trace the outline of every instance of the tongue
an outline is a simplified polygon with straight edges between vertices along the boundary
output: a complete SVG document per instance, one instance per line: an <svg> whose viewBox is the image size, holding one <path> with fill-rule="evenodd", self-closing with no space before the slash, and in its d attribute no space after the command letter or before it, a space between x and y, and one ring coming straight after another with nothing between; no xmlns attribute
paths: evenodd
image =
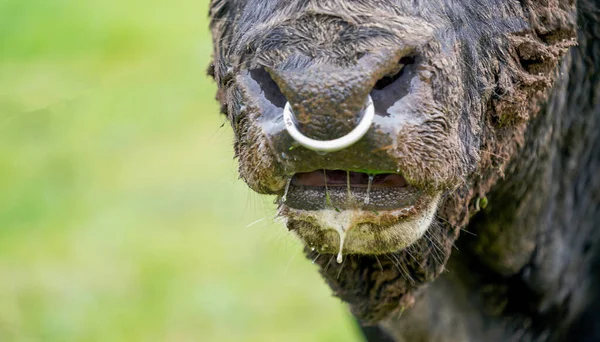
<svg viewBox="0 0 600 342"><path fill-rule="evenodd" d="M313 172L295 174L292 180L291 184L297 186L317 187L332 186L347 186L349 181L351 187L368 187L369 181L369 176L367 173L355 172L351 172L340 170L318 170ZM378 174L373 177L371 186L375 188L380 188L403 187L407 185L406 180L401 175L395 174Z"/></svg>

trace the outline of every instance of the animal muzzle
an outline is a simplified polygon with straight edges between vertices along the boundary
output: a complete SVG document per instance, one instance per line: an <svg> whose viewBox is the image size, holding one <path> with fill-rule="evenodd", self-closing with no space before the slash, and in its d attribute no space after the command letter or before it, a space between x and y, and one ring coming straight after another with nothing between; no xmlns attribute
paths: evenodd
<svg viewBox="0 0 600 342"><path fill-rule="evenodd" d="M252 125L259 127L262 135L281 166L282 171L287 177L299 172L311 172L317 170L342 170L375 174L400 173L398 162L392 152L397 134L406 123L418 123L418 115L415 120L407 111L418 105L403 105L398 102L408 98L411 81L417 75L413 58L407 58L405 49L365 55L352 65L327 62L317 63L307 66L262 67L250 70L240 78L244 86L243 94L247 94L253 106L260 110L260 114L252 118ZM402 108L398 114L395 108Z"/></svg>

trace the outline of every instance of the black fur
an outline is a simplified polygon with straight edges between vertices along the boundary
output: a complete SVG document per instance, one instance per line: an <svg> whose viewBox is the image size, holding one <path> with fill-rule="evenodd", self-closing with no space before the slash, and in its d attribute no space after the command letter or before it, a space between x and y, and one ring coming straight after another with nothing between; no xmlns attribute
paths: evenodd
<svg viewBox="0 0 600 342"><path fill-rule="evenodd" d="M365 329L366 336L385 339L388 334L401 341L600 341L600 118L600 3L596 0L430 0L213 0L210 11L215 50L212 72L219 86L218 97L234 128L241 175L258 192L281 195L284 163L275 156L266 162L256 155L269 156L264 139L253 126L256 119L267 115L256 108L239 78L248 70L266 68L274 74L328 64L351 68L359 59L383 46L411 45L414 54L425 56L435 65L434 52L458 49L458 65L440 70L434 82L434 104L449 108L438 125L450 128L455 122L460 145L447 148L432 164L417 160L401 160L412 180L440 187L446 194L438 212L439 221L429 230L439 238L444 261L456 243L443 274L439 256L432 259L432 242L418 240L410 260L404 252L392 253L420 281L409 283L394 269L395 261L381 263L371 256L350 258L343 273L322 264L324 276L339 297L347 301L359 319L378 326ZM431 155L442 148L445 137L427 127L422 130L434 147L417 145L413 154ZM418 25L433 26L432 36L420 41ZM411 23L381 19L374 12L391 16L414 18ZM562 57L576 34L578 44ZM470 231L454 242L459 227ZM413 36L403 37L402 32L413 32ZM422 285L440 275L429 286ZM547 96L555 78L557 82Z"/></svg>

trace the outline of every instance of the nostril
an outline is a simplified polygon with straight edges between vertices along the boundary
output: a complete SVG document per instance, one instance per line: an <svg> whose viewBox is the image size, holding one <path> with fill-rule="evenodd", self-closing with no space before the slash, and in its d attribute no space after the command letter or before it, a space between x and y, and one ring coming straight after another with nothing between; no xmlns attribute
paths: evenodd
<svg viewBox="0 0 600 342"><path fill-rule="evenodd" d="M383 77L377 81L373 88L376 90L382 90L387 87L393 83L402 76L406 65L414 64L414 57L409 56L405 56L399 60L397 69L393 72Z"/></svg>
<svg viewBox="0 0 600 342"><path fill-rule="evenodd" d="M376 90L382 90L386 87L393 83L402 75L404 68L403 68L399 70L399 71L392 75L387 75L382 78L379 80L377 82L373 88Z"/></svg>
<svg viewBox="0 0 600 342"><path fill-rule="evenodd" d="M276 82L272 78L268 71L263 68L257 68L250 70L250 76L257 82L261 89L264 94L265 98L276 106L283 109L287 101Z"/></svg>
<svg viewBox="0 0 600 342"><path fill-rule="evenodd" d="M412 56L404 56L406 57L402 57L399 61L399 64L406 65L414 64L415 60L416 59Z"/></svg>

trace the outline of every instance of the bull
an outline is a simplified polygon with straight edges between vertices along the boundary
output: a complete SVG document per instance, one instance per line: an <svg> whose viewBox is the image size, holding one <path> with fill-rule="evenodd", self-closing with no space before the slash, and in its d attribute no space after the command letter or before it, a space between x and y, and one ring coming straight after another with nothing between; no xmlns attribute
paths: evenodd
<svg viewBox="0 0 600 342"><path fill-rule="evenodd" d="M600 3L590 0L212 0L210 11L214 56L210 71L218 86L217 98L235 133L234 147L241 177L257 193L275 195L279 215L285 219L287 228L305 244L305 255L319 265L321 274L337 296L347 303L369 340L426 341L600 341L600 250L600 50Z"/></svg>

